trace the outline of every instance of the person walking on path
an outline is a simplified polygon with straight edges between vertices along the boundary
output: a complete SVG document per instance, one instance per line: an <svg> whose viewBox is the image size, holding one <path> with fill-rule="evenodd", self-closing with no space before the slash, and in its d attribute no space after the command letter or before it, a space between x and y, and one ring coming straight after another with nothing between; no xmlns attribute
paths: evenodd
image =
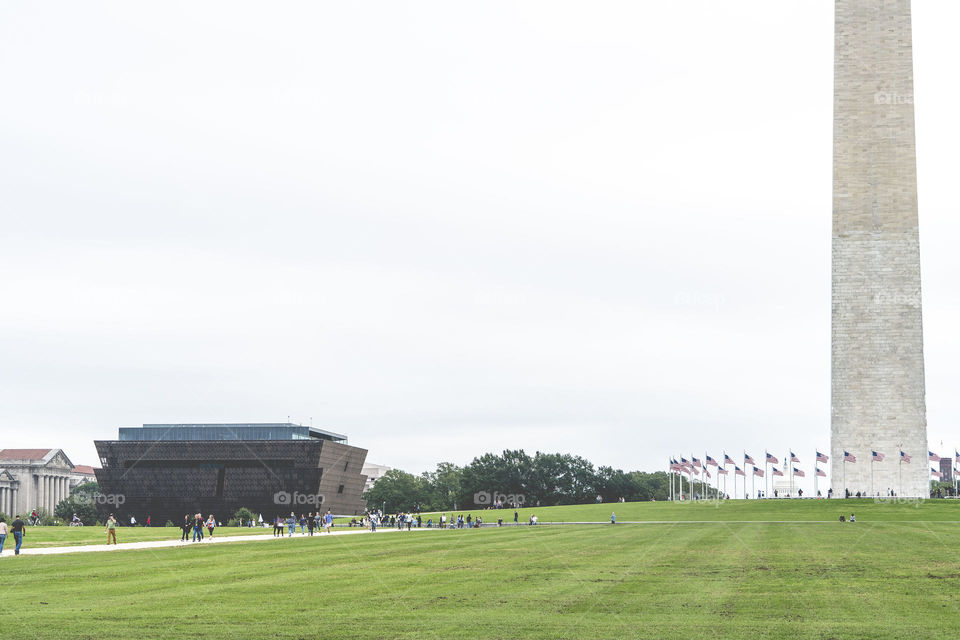
<svg viewBox="0 0 960 640"><path fill-rule="evenodd" d="M190 531L192 527L190 520L189 515L185 515L183 524L181 526L182 534L181 538L181 542L185 541L189 542L190 538Z"/></svg>
<svg viewBox="0 0 960 640"><path fill-rule="evenodd" d="M616 519L615 512L612 512L611 515L611 524L616 524Z"/></svg>
<svg viewBox="0 0 960 640"><path fill-rule="evenodd" d="M15 539L15 555L19 555L25 531L25 524L20 515L16 515L15 519L10 526Z"/></svg>
<svg viewBox="0 0 960 640"><path fill-rule="evenodd" d="M216 521L213 515L214 514L210 514L206 523L206 527L207 527L210 538L212 539L214 530L216 526Z"/></svg>
<svg viewBox="0 0 960 640"><path fill-rule="evenodd" d="M106 528L105 532L107 535L107 545L109 545L112 538L113 544L117 545L116 530L117 522L113 514L110 514L106 523Z"/></svg>
<svg viewBox="0 0 960 640"><path fill-rule="evenodd" d="M371 513L369 519L371 527L371 533L375 533L379 519L378 515L375 513Z"/></svg>
<svg viewBox="0 0 960 640"><path fill-rule="evenodd" d="M201 514L197 513L199 514L195 514L193 524L193 542L203 541L203 520Z"/></svg>
<svg viewBox="0 0 960 640"><path fill-rule="evenodd" d="M288 537L292 537L294 535L296 528L296 520L295 516L293 512L291 512L290 516L287 518L286 523L288 526Z"/></svg>
<svg viewBox="0 0 960 640"><path fill-rule="evenodd" d="M333 516L329 508L326 513L324 518L325 526L327 533L332 533L331 529L333 524Z"/></svg>
<svg viewBox="0 0 960 640"><path fill-rule="evenodd" d="M7 525L4 518L0 518L0 554L2 554L3 548L8 531Z"/></svg>
<svg viewBox="0 0 960 640"><path fill-rule="evenodd" d="M313 537L316 523L313 512L308 514L307 520L307 524L309 535Z"/></svg>
<svg viewBox="0 0 960 640"><path fill-rule="evenodd" d="M301 513L299 520L300 527L301 529L301 533L302 535L306 534L307 521L306 520L305 516Z"/></svg>

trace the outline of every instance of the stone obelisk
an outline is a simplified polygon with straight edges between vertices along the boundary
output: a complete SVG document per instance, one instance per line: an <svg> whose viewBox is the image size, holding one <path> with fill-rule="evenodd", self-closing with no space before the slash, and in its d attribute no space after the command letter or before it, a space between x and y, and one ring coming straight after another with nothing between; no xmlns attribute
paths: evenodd
<svg viewBox="0 0 960 640"><path fill-rule="evenodd" d="M909 0L835 0L832 298L831 481L835 497L843 497L845 489L876 495L928 496L930 474L927 450L913 88L911 9ZM882 462L871 462L872 450L886 455ZM913 459L908 465L900 462L901 449ZM856 463L844 462L845 450L856 457Z"/></svg>

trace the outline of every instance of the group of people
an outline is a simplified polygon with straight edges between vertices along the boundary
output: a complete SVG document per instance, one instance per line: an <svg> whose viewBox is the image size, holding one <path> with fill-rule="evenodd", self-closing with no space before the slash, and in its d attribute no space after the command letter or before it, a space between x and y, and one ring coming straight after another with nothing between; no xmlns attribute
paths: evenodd
<svg viewBox="0 0 960 640"><path fill-rule="evenodd" d="M217 525L217 521L211 513L205 521L201 513L197 513L192 516L188 514L184 515L184 520L180 527L182 532L181 538L181 542L187 542L191 541L191 531L193 536L192 542L202 542L204 538L204 529L206 528L208 536L212 539Z"/></svg>
<svg viewBox="0 0 960 640"><path fill-rule="evenodd" d="M296 533L296 529L299 524L302 535L314 535L315 531L319 531L324 528L327 533L332 533L333 521L333 516L329 508L325 514L321 514L319 511L315 513L311 512L307 515L301 514L298 519L293 511L285 518L281 516L276 517L273 522L273 529L274 537L284 537L284 532L285 526L287 531L287 537L291 537Z"/></svg>
<svg viewBox="0 0 960 640"><path fill-rule="evenodd" d="M26 523L22 520L20 515L16 515L14 520L9 527L9 531L14 535L15 545L15 555L19 556L25 531ZM2 553L8 532L8 526L4 518L0 516L0 553Z"/></svg>

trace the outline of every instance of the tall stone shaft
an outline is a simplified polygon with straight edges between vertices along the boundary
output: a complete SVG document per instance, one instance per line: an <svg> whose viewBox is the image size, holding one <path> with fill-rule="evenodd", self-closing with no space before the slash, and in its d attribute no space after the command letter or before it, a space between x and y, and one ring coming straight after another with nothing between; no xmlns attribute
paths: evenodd
<svg viewBox="0 0 960 640"><path fill-rule="evenodd" d="M831 481L835 494L842 495L845 489L883 495L926 496L930 487L927 449L913 90L911 17L910 0L836 0L835 10L832 298ZM873 449L887 456L883 462L870 463ZM913 458L911 464L900 464L900 449ZM844 450L856 456L856 463L843 463Z"/></svg>

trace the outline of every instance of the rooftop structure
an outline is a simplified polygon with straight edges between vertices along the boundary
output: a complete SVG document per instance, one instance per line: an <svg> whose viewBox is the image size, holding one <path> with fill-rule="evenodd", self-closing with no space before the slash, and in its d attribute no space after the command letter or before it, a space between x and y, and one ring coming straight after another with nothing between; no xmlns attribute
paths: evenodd
<svg viewBox="0 0 960 640"><path fill-rule="evenodd" d="M188 424L145 424L140 427L120 427L118 441L247 441L270 440L328 440L347 445L347 436L318 428L290 423L239 423L235 424L221 423L205 424L186 423Z"/></svg>

